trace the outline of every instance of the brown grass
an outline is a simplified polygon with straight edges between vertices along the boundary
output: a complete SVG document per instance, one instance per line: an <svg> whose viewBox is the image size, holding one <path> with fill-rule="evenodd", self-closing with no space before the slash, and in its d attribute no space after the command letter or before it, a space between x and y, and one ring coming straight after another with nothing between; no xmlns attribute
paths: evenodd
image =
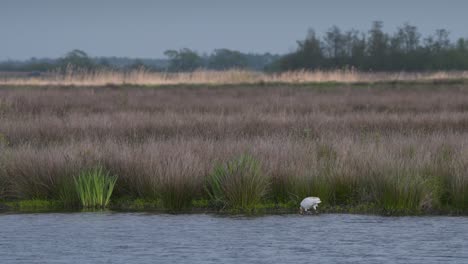
<svg viewBox="0 0 468 264"><path fill-rule="evenodd" d="M278 86L185 88L181 87L156 88L94 87L70 88L56 87L0 88L0 198L34 198L59 199L73 176L86 169L101 166L119 177L114 193L114 197L126 197L160 199L166 207L176 209L188 207L193 199L209 199L204 185L215 164L228 161L247 152L258 160L269 183L266 201L277 202L295 202L307 195L319 195L326 205L340 205L373 204L387 212L449 209L457 211L466 210L468 181L468 87L462 84L455 84L445 87L434 85L380 85L373 86L339 86L324 88Z"/></svg>
<svg viewBox="0 0 468 264"><path fill-rule="evenodd" d="M368 72L362 72L354 70L337 70L325 71L321 70L307 71L295 71L276 73L267 73L242 70L213 71L209 70L198 70L194 72L168 73L151 72L144 69L135 70L128 72L109 70L99 70L91 71L69 68L65 73L55 72L50 72L38 77L33 77L13 75L0 76L0 85L7 85L22 86L26 85L45 86L88 86L117 85L194 85L207 84L211 85L232 84L266 84L277 83L290 84L313 83L335 82L342 83L356 83L395 82L422 81L453 80L468 79L468 72L462 71L412 72L414 73L402 72L380 72L376 73Z"/></svg>

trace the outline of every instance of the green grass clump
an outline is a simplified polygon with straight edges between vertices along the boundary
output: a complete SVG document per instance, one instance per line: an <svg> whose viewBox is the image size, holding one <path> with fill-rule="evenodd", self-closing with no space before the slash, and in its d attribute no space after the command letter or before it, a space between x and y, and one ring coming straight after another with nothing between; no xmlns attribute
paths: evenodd
<svg viewBox="0 0 468 264"><path fill-rule="evenodd" d="M244 154L237 158L222 164L216 165L212 173L209 175L207 183L207 190L212 204L219 207L245 211L255 209L260 203L267 192L269 186L267 178L262 174L259 161L250 155Z"/></svg>
<svg viewBox="0 0 468 264"><path fill-rule="evenodd" d="M426 192L424 179L414 170L407 171L403 169L392 170L390 169L387 171L382 171L375 176L371 183L372 188L371 190L374 200L379 207L387 214L404 213L419 213L421 208L421 204L424 198Z"/></svg>
<svg viewBox="0 0 468 264"><path fill-rule="evenodd" d="M434 191L437 205L440 209L450 209L456 212L468 212L468 178L463 172L452 170L442 173L441 173L439 177L434 177L432 183L432 187Z"/></svg>
<svg viewBox="0 0 468 264"><path fill-rule="evenodd" d="M291 199L290 189L292 180L291 181L292 176L286 175L276 175L276 174L271 177L270 178L270 184L268 198L278 204L282 203L286 203L290 201Z"/></svg>
<svg viewBox="0 0 468 264"><path fill-rule="evenodd" d="M467 166L463 161L459 159L460 153L456 151L453 146L443 145L434 153L430 164L426 165L423 169L422 172L427 179L427 184L432 200L432 206L434 210L449 211L456 213L468 212L468 181Z"/></svg>
<svg viewBox="0 0 468 264"><path fill-rule="evenodd" d="M54 191L53 199L56 199L62 202L64 207L69 208L75 208L79 206L80 202L79 194L78 193L75 184L75 179L72 177L64 177L58 181L57 186Z"/></svg>
<svg viewBox="0 0 468 264"><path fill-rule="evenodd" d="M464 177L460 175L461 176L456 176L452 179L450 192L451 194L451 206L460 212L467 212L468 210L468 179L465 175Z"/></svg>
<svg viewBox="0 0 468 264"><path fill-rule="evenodd" d="M192 205L193 193L193 188L190 181L186 179L183 181L177 181L177 179L172 180L174 181L170 181L163 184L159 191L159 196L165 209L173 211L179 211L187 208Z"/></svg>
<svg viewBox="0 0 468 264"><path fill-rule="evenodd" d="M82 172L79 176L75 178L75 185L81 204L85 208L103 208L107 206L110 200L115 184L117 180L117 177L111 176L107 173L100 167L86 171Z"/></svg>

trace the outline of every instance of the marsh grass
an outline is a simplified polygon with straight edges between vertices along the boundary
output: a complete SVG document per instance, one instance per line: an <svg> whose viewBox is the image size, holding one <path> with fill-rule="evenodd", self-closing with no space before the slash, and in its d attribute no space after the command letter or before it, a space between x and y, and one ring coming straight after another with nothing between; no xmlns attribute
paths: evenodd
<svg viewBox="0 0 468 264"><path fill-rule="evenodd" d="M452 178L451 185L451 189L449 189L449 195L451 204L450 204L452 208L454 208L459 212L464 212L468 211L468 177L464 174L458 174Z"/></svg>
<svg viewBox="0 0 468 264"><path fill-rule="evenodd" d="M75 208L79 206L81 201L79 193L77 191L76 182L75 184L75 179L71 177L66 177L68 178L62 178L58 184L58 189L56 197L58 200L62 202L65 208Z"/></svg>
<svg viewBox="0 0 468 264"><path fill-rule="evenodd" d="M165 209L173 211L179 211L188 208L192 205L192 201L196 196L201 184L199 175L201 173L199 164L200 160L189 153L179 153L178 157L170 156L162 157L163 162L160 167L156 170L156 176L158 179L157 196L162 202Z"/></svg>
<svg viewBox="0 0 468 264"><path fill-rule="evenodd" d="M65 150L42 151L27 145L14 149L9 148L5 150L3 158L3 176L9 183L9 188L8 193L11 198L28 199L37 199L42 200L46 199L59 200L63 188L72 185L70 180L77 167L81 165L79 162L69 162L68 155L63 152Z"/></svg>
<svg viewBox="0 0 468 264"><path fill-rule="evenodd" d="M188 208L192 205L192 201L194 197L193 187L191 186L190 181L186 181L168 180L170 181L163 184L162 183L159 195L161 198L162 204L165 209L172 211L179 211Z"/></svg>
<svg viewBox="0 0 468 264"><path fill-rule="evenodd" d="M465 160L458 158L464 156L460 148L453 145L443 144L434 151L434 152L431 158L431 163L426 165L422 170L422 174L425 176L427 188L432 202L432 207L439 210L453 209L460 212L467 211L468 207L468 177L467 170L468 168Z"/></svg>
<svg viewBox="0 0 468 264"><path fill-rule="evenodd" d="M421 204L423 200L425 192L424 191L425 185L423 180L421 179L416 171L408 171L402 170L386 169L380 174L376 174L372 182L372 195L373 193L375 203L387 214L400 213L417 213L421 211Z"/></svg>
<svg viewBox="0 0 468 264"><path fill-rule="evenodd" d="M217 164L207 179L207 190L212 204L235 210L242 210L246 211L254 209L258 206L268 191L269 183L267 179L262 173L259 161L249 154L242 154L242 155L223 164Z"/></svg>
<svg viewBox="0 0 468 264"><path fill-rule="evenodd" d="M6 177L5 166L7 157L6 152L4 148L0 142L0 200L5 199L8 195L7 193L10 188L7 176Z"/></svg>
<svg viewBox="0 0 468 264"><path fill-rule="evenodd" d="M286 203L290 201L291 201L291 197L290 190L291 181L290 176L289 176L273 173L271 177L270 178L270 190L267 197L272 201L278 204L282 203Z"/></svg>
<svg viewBox="0 0 468 264"><path fill-rule="evenodd" d="M85 208L102 208L106 207L109 203L113 190L117 180L117 177L111 176L107 173L106 173L102 167L98 167L81 173L75 178L75 185L76 191L81 202L81 205Z"/></svg>
<svg viewBox="0 0 468 264"><path fill-rule="evenodd" d="M315 196L320 197L324 204L330 204L330 186L326 184L325 179L321 177L315 176L311 176L303 177L305 176L300 176L291 180L288 193L289 193L289 199L298 205L304 197Z"/></svg>
<svg viewBox="0 0 468 264"><path fill-rule="evenodd" d="M462 164L462 161L451 165L436 164L433 172L428 175L431 175L431 183L430 187L434 195L434 201L435 207L443 209L452 208L460 212L467 211L468 207L468 184L467 167ZM437 172L437 176L433 174Z"/></svg>
<svg viewBox="0 0 468 264"><path fill-rule="evenodd" d="M84 206L75 185L79 175L102 165L102 175L119 175L112 193L112 201L138 207L157 207L167 211L179 211L199 207L244 211L260 208L291 206L294 211L305 196L317 196L322 199L321 210L376 210L385 214L434 213L467 213L468 151L468 89L465 83L426 86L420 83L409 86L398 84L324 86L320 88L279 85L250 86L170 87L153 88L114 86L106 87L1 87L0 96L3 106L0 116L0 200L58 200L62 207ZM83 180L83 192L96 183ZM103 194L100 199L105 201L107 195Z"/></svg>

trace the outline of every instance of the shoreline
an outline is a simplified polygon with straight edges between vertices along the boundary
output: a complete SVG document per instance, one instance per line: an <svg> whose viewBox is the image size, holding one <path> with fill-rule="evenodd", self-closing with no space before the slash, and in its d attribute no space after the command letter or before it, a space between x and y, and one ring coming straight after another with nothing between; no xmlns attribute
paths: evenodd
<svg viewBox="0 0 468 264"><path fill-rule="evenodd" d="M290 215L299 214L298 209L289 204L259 204L256 208L249 210L227 209L218 209L213 207L205 206L209 201L203 200L196 200L191 207L178 210L169 209L162 206L160 201L138 199L126 200L116 202L112 202L107 208L82 208L78 206L64 206L62 201L48 200L26 200L0 201L0 214L43 213L75 213L105 211L122 213L133 212L182 215L183 214L206 214L259 216L270 215ZM463 217L468 216L468 211L465 212L447 208L438 210L432 210L428 211L405 209L400 210L388 211L371 204L367 205L363 204L352 206L331 206L321 205L316 212L309 215L332 214L378 215L377 216L399 217L410 216L420 217L427 216L459 216Z"/></svg>

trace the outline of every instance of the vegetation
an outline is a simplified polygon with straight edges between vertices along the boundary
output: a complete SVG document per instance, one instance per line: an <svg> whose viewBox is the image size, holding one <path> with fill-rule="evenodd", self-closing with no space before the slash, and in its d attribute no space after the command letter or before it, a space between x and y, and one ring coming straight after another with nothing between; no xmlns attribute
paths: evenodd
<svg viewBox="0 0 468 264"><path fill-rule="evenodd" d="M334 25L321 36L311 29L304 40L297 41L297 50L288 54L280 55L267 53L261 54L247 53L226 49L216 49L207 55L188 48L183 48L178 50L170 49L165 52L166 59L140 59L105 57L91 57L82 50L72 50L59 59L41 59L33 58L27 61L9 61L0 63L0 72L30 72L33 76L48 72L59 72L63 74L70 68L84 70L88 72L110 70L125 73L129 71L143 69L150 72L191 72L203 69L213 71L239 69L253 71L279 72L303 70L313 71L348 70L367 72L412 72L468 70L468 39L462 38L453 41L448 30L444 29L437 29L432 35L424 36L419 32L416 26L406 23L402 25L393 33L385 32L382 21L375 21L367 32L362 32L353 29L345 31Z"/></svg>
<svg viewBox="0 0 468 264"><path fill-rule="evenodd" d="M105 173L101 167L90 170L82 172L79 176L75 178L75 188L81 203L84 208L102 208L106 207L109 203L113 190L117 180L117 177L109 176L109 174Z"/></svg>
<svg viewBox="0 0 468 264"><path fill-rule="evenodd" d="M187 48L177 50L168 50L164 53L167 58L159 59L142 59L107 57L91 57L86 52L76 49L69 52L62 57L57 59L52 59L46 58L40 59L34 58L24 61L11 61L0 62L0 72L29 72L33 77L49 72L55 72L64 73L70 68L88 71L95 71L110 70L124 72L142 69L152 72L188 72L200 69L218 70L239 69L259 71L265 70L272 62L277 60L280 56L267 53L262 54L244 53L237 51L226 49L216 49L210 54L201 55L195 51Z"/></svg>
<svg viewBox="0 0 468 264"><path fill-rule="evenodd" d="M1 87L0 95L0 201L12 208L24 208L102 206L147 210L154 207L172 211L200 209L248 211L281 208L296 211L300 200L308 195L319 196L323 202L318 210L345 212L375 212L385 214L468 213L468 107L468 85L464 82L425 82L397 83L289 85L282 84L247 87L242 85L197 87L174 86L157 88L117 86L89 87Z"/></svg>
<svg viewBox="0 0 468 264"><path fill-rule="evenodd" d="M89 70L69 67L63 72L52 72L35 77L16 75L8 75L0 79L0 85L7 86L111 86L123 85L158 86L184 85L189 86L212 85L271 85L276 86L286 84L301 86L312 84L323 86L332 86L337 83L355 84L359 85L385 82L390 83L406 82L410 84L414 82L463 83L468 81L468 71L434 72L388 73L379 73L361 72L353 70L315 71L296 71L276 73L264 73L241 70L213 71L202 70L193 72L167 73L151 72L141 68L127 72L117 71L107 69L101 70ZM3 102L0 106L0 111L5 107Z"/></svg>
<svg viewBox="0 0 468 264"><path fill-rule="evenodd" d="M416 27L407 23L397 29L393 35L383 32L383 22L375 21L367 34L356 30L343 31L334 25L321 38L311 29L305 40L299 41L297 51L286 55L269 67L279 71L305 69L336 69L351 68L363 71L423 71L446 70L468 70L468 39L460 38L454 43L450 39L448 30L438 29L433 35L423 38Z"/></svg>
<svg viewBox="0 0 468 264"><path fill-rule="evenodd" d="M249 210L253 209L261 203L263 198L267 191L268 187L268 182L262 173L259 162L252 156L245 154L224 164L220 164L216 165L213 171L208 178L207 189L211 202L215 205L222 205L223 209L225 207L243 210Z"/></svg>

